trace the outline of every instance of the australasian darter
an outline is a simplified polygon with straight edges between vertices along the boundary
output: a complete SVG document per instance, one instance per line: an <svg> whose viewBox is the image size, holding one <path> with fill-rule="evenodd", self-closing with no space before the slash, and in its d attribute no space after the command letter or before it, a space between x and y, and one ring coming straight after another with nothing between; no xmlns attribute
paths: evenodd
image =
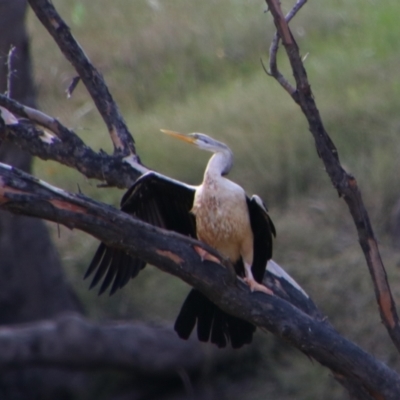
<svg viewBox="0 0 400 400"><path fill-rule="evenodd" d="M234 265L236 273L245 280L252 290L260 290L272 295L270 290L261 284L268 260L272 258L272 235L275 235L275 228L260 198L255 195L249 198L241 187L224 177L231 169L233 162L233 154L227 146L204 134L196 133L185 135L163 129L163 132L214 153L207 166L202 184L198 186L191 186L153 172L146 173L126 192L121 201L121 210L151 224L199 239L214 248ZM219 347L225 347L229 341L234 349L251 342L255 327L248 322L228 314L221 310L196 289L192 289L185 301L175 323L175 329L181 338L188 339L197 322L197 332L199 340L215 343ZM100 289L101 294L112 284L110 294L121 288L145 266L145 262L129 255L117 248L112 248L101 243L88 269L85 278L96 271L90 287L94 287L104 276ZM199 254L207 259L207 254Z"/></svg>

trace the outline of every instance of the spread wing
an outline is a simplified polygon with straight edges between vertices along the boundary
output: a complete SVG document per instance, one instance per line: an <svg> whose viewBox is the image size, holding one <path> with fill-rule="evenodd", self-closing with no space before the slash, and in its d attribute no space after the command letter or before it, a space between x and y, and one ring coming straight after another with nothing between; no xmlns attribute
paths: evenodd
<svg viewBox="0 0 400 400"><path fill-rule="evenodd" d="M195 187L188 185L153 172L149 172L139 178L125 194L121 201L121 210L150 224L196 238L195 218L190 212L193 205ZM85 279L94 273L93 279L90 288L94 287L103 279L99 292L100 295L111 285L110 296L118 289L123 287L130 279L135 277L145 266L146 262L136 257L132 257L118 248L113 248L101 243L95 254L91 263L85 275Z"/></svg>
<svg viewBox="0 0 400 400"><path fill-rule="evenodd" d="M253 258L252 271L254 278L257 282L261 283L265 272L268 260L272 259L273 236L276 236L276 232L275 227L267 212L266 208L259 196L254 195L250 198L247 198L247 203L249 211L251 225L254 237L253 248Z"/></svg>

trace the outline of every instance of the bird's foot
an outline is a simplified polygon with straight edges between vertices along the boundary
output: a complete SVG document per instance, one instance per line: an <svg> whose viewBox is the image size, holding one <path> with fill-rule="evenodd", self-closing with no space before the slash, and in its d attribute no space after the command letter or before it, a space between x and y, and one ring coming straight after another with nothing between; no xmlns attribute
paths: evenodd
<svg viewBox="0 0 400 400"><path fill-rule="evenodd" d="M193 246L195 251L198 253L201 259L201 261L207 260L216 263L221 264L221 261L216 257L212 255L208 252L202 248L198 246Z"/></svg>
<svg viewBox="0 0 400 400"><path fill-rule="evenodd" d="M263 285L257 282L253 279L245 277L244 279L243 277L244 282L250 287L251 292L258 291L264 292L265 293L269 295L274 295L274 292L270 289Z"/></svg>

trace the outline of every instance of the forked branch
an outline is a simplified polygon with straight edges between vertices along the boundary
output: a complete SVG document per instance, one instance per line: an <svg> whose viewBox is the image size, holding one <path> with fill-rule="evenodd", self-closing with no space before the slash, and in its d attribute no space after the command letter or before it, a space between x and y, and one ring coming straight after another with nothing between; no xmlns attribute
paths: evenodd
<svg viewBox="0 0 400 400"><path fill-rule="evenodd" d="M81 138L54 118L32 108L23 105L5 96L0 94L0 105L19 117L25 118L16 123L5 123L0 132L0 140L11 142L33 155L45 160L53 160L77 170L88 178L94 178L104 182L109 186L124 188L130 187L140 175L149 170L141 164L132 160L130 156L115 155L111 156L101 151L97 153L85 144ZM54 135L47 132L36 126L38 124L51 131Z"/></svg>
<svg viewBox="0 0 400 400"><path fill-rule="evenodd" d="M318 154L322 160L333 185L340 195L346 201L357 230L360 244L364 254L374 286L376 297L380 312L381 318L395 346L400 352L400 326L398 316L385 269L371 223L355 178L344 170L340 163L337 150L325 129L315 102L299 50L288 25L288 19L283 16L279 0L266 0L270 11L273 16L277 31L275 38L281 39L292 69L296 84L296 89L293 93L289 92L295 102L299 105L309 124L309 128L314 138ZM276 53L278 49L278 42L272 44L271 49L274 64L276 64ZM282 78L278 74L272 74L282 85ZM299 10L298 4L294 7Z"/></svg>
<svg viewBox="0 0 400 400"><path fill-rule="evenodd" d="M66 58L73 66L90 94L97 108L108 128L110 136L114 145L115 153L126 157L131 156L133 161L139 162L136 152L134 141L119 110L108 89L99 71L94 67L85 53L71 33L69 28L60 16L50 1L46 0L27 0L38 18L51 35Z"/></svg>

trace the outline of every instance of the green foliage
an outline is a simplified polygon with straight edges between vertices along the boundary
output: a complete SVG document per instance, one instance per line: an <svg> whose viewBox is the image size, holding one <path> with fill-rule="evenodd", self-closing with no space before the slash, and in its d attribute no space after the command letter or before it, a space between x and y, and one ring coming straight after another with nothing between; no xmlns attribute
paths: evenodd
<svg viewBox="0 0 400 400"><path fill-rule="evenodd" d="M67 2L59 0L54 2L91 59L102 72L134 135L142 160L151 168L191 183L199 183L208 155L159 134L160 127L184 132L197 131L208 133L230 145L237 159L232 177L250 192L257 192L266 200L278 231L274 256L312 296L339 330L392 365L398 364L379 321L369 277L347 209L333 189L318 157L306 123L299 109L273 79L263 73L259 59L268 60L267 48L274 28L270 15L263 12L262 2L229 0L195 2L150 0L123 1L87 0ZM400 257L391 247L386 231L392 207L399 197L400 143L400 81L397 74L400 57L399 4L397 0L327 0L308 4L292 23L293 32L306 58L305 64L316 100L327 129L338 148L342 163L357 178L381 241L395 292L400 286L395 269ZM71 280L93 316L173 320L187 289L185 285L150 268L113 298L97 298L80 279L93 253L95 244L91 237L61 228L61 237L55 236ZM77 131L89 145L111 152L111 145L105 128L83 86L78 87L71 100L66 100L64 91L75 74L36 20L30 15L29 24L33 37L33 51L41 108ZM262 373L247 394L246 399L265 398L266 393L281 399L340 399L344 396L327 372L296 353L274 352L271 340L260 334L258 345L273 358L272 372L266 382ZM116 206L122 191L98 188L75 172L51 163L37 162L36 171L40 177L75 192L78 183L84 193ZM293 79L284 58L280 56L282 72Z"/></svg>
<svg viewBox="0 0 400 400"><path fill-rule="evenodd" d="M73 7L72 11L71 12L71 19L74 25L78 26L83 24L82 23L85 21L85 8L83 4L79 2L76 2Z"/></svg>

